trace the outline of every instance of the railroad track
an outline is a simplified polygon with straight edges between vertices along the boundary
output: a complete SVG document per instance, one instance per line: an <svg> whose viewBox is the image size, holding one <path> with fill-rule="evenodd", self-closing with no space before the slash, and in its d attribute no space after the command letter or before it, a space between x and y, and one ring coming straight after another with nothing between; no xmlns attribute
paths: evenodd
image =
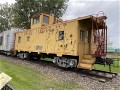
<svg viewBox="0 0 120 90"><path fill-rule="evenodd" d="M118 74L116 73L109 72L97 70L94 69L90 71L81 69L76 71L78 72L76 73L81 73L82 75L82 77L88 77L92 79L97 80L101 82L106 82L112 80L112 79L117 77Z"/></svg>
<svg viewBox="0 0 120 90"><path fill-rule="evenodd" d="M108 72L104 71L97 70L93 70L89 72L91 73L89 74L97 75L97 76L106 78L111 79L115 78L117 75L117 73Z"/></svg>
<svg viewBox="0 0 120 90"><path fill-rule="evenodd" d="M34 64L38 64L44 66L48 66L59 69L65 71L69 71L74 72L78 74L83 77L88 77L92 79L97 80L101 82L105 82L111 80L117 76L117 73L107 72L106 71L94 70L88 71L90 70L80 69L76 70L68 68L69 69L59 67L54 64L51 62L43 60L23 60ZM15 57L11 57L3 55L1 56L3 56L10 59L10 58L16 60L16 59L20 60L22 60Z"/></svg>

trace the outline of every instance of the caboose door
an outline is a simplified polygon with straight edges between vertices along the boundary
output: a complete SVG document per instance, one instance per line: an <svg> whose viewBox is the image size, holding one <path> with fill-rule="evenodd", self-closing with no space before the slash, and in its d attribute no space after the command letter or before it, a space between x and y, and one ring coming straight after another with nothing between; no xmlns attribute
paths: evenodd
<svg viewBox="0 0 120 90"><path fill-rule="evenodd" d="M85 38L84 36L85 40L84 38L85 42L85 54L90 54L90 30L85 30Z"/></svg>

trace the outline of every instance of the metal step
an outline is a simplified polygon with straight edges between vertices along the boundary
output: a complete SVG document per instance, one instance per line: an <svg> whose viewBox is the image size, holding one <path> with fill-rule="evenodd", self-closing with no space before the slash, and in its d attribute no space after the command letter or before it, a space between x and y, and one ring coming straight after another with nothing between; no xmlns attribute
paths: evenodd
<svg viewBox="0 0 120 90"><path fill-rule="evenodd" d="M89 54L85 54L84 57L86 59L92 59L93 58L92 55Z"/></svg>
<svg viewBox="0 0 120 90"><path fill-rule="evenodd" d="M95 58L90 55L84 55L84 57L80 62L78 65L78 68L80 68L92 70L93 63L95 62Z"/></svg>
<svg viewBox="0 0 120 90"><path fill-rule="evenodd" d="M92 64L94 62L90 59L82 59L81 63L88 64Z"/></svg>
<svg viewBox="0 0 120 90"><path fill-rule="evenodd" d="M92 70L92 64L90 64L80 63L78 66L78 68L80 68Z"/></svg>

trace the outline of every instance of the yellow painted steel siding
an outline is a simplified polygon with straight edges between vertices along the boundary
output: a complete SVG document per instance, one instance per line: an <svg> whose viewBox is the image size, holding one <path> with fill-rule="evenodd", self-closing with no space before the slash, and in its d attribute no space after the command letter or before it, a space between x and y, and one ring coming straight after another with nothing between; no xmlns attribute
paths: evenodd
<svg viewBox="0 0 120 90"><path fill-rule="evenodd" d="M78 21L71 21L73 22L65 23L61 23L53 25L46 26L41 28L36 29L28 30L18 33L16 33L15 50L22 51L34 52L43 53L51 53L59 55L57 56L66 55L71 55L78 56ZM64 31L64 40L59 40L59 31ZM19 44L18 41L18 37L21 37L21 41ZM29 36L30 36L30 40L28 43L27 38Z"/></svg>

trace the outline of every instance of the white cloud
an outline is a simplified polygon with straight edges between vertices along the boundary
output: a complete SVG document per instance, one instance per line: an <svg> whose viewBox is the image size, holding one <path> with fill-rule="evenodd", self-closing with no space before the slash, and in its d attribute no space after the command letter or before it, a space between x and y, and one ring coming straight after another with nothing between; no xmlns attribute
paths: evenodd
<svg viewBox="0 0 120 90"><path fill-rule="evenodd" d="M76 18L78 17L78 12L84 12L87 8L89 8L91 5L85 2L80 2L80 0L70 0L68 3L68 10L67 8L65 15L64 13L63 19L66 20ZM82 14L83 13L81 13L81 14Z"/></svg>
<svg viewBox="0 0 120 90"><path fill-rule="evenodd" d="M106 14L108 18L107 20L108 30L108 36L111 35L111 41L113 42L113 46L116 47L120 47L120 27L119 29L120 21L119 23L120 19L119 17L120 15L120 10L119 6L120 4L119 0L83 0L85 1L81 0L69 0L68 4L68 8L62 18L64 19L62 20L67 20L76 18L82 16L84 16L92 14L97 14L99 10L100 11L104 11Z"/></svg>
<svg viewBox="0 0 120 90"><path fill-rule="evenodd" d="M119 19L120 13L120 9L119 4L120 6L120 1L118 0L69 0L68 4L68 8L62 18L64 19L62 20L67 20L76 18L81 16L93 14L98 13L98 11L104 11L106 14L108 18L107 20L108 30L108 36L111 36L111 41L113 42L113 46L115 47L119 47L120 49L120 26L119 28L120 22L120 17ZM15 0L0 0L0 4L1 2L2 4L6 2L8 2L10 4L15 2Z"/></svg>
<svg viewBox="0 0 120 90"><path fill-rule="evenodd" d="M0 0L0 3L3 4L7 2L10 4L15 3L15 0Z"/></svg>

